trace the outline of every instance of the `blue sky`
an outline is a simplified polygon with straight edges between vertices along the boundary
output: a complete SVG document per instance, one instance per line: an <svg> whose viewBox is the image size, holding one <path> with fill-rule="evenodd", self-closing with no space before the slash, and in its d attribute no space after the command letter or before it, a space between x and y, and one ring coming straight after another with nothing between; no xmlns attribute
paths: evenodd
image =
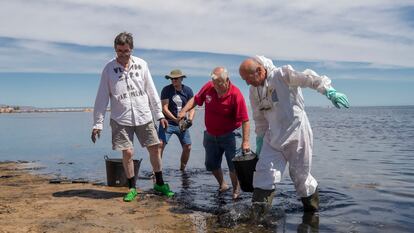
<svg viewBox="0 0 414 233"><path fill-rule="evenodd" d="M106 62L114 56L112 39L121 31L133 32L136 47L134 54L146 60L149 64L158 91L169 82L162 77L172 69L180 67L188 76L184 83L190 86L196 91L208 80L210 71L216 66L226 66L234 83L247 95L247 87L240 79L237 72L240 62L247 57L258 54L271 58L277 66L290 64L297 70L312 69L331 78L336 89L348 95L352 106L383 105L414 105L414 93L411 89L414 85L414 1L394 1L368 0L359 2L343 1L264 1L213 1L111 1L71 0L1 1L0 15L0 104L46 107L85 107L93 105L101 71ZM312 90L304 90L305 102L308 106L327 106L331 103L323 96Z"/></svg>

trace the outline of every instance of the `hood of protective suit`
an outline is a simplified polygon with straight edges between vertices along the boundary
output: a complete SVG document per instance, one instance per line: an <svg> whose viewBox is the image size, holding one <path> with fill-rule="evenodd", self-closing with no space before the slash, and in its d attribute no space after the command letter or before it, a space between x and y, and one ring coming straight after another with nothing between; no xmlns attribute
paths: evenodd
<svg viewBox="0 0 414 233"><path fill-rule="evenodd" d="M255 60L264 66L268 74L275 69L277 69L277 67L273 64L272 60L267 58L263 56L256 55L254 58L255 58Z"/></svg>

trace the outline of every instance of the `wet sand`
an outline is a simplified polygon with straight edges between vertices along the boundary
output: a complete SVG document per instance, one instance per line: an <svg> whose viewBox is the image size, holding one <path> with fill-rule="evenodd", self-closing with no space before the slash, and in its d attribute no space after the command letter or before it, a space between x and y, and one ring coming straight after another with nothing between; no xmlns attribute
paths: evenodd
<svg viewBox="0 0 414 233"><path fill-rule="evenodd" d="M31 164L9 162L0 164L0 232L92 232L155 232L159 233L168 232L204 232L206 227L204 218L196 213L175 213L171 211L175 204L165 197L147 193L141 193L135 202L127 203L123 202L122 198L128 188L118 188L94 185L89 183L50 184L47 177L29 174L28 169Z"/></svg>

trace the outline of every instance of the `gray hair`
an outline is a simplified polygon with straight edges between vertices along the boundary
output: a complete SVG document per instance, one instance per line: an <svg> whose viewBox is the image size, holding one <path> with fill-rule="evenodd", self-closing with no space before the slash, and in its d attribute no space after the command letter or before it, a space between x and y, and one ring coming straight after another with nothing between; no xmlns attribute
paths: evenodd
<svg viewBox="0 0 414 233"><path fill-rule="evenodd" d="M130 49L132 49L134 48L133 43L133 37L131 33L125 32L121 32L121 33L117 35L114 41L114 47L115 49L117 45L125 45L125 44L129 45Z"/></svg>
<svg viewBox="0 0 414 233"><path fill-rule="evenodd" d="M223 67L218 67L214 68L210 75L213 80L215 80L219 78L225 81L229 78L227 69ZM221 71L218 75L214 73L219 70L221 70Z"/></svg>

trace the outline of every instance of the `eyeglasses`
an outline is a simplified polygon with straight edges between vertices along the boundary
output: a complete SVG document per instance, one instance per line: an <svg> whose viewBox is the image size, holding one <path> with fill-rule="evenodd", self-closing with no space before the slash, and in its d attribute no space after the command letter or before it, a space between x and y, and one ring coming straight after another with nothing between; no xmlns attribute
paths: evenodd
<svg viewBox="0 0 414 233"><path fill-rule="evenodd" d="M228 83L228 79L226 80L219 79L215 78L217 79L212 79L213 84L219 86L224 86Z"/></svg>
<svg viewBox="0 0 414 233"><path fill-rule="evenodd" d="M180 79L179 78L179 77L175 78L169 78L173 81Z"/></svg>
<svg viewBox="0 0 414 233"><path fill-rule="evenodd" d="M124 50L118 49L114 50L117 52L115 53L129 55L133 52L132 51L131 49Z"/></svg>

